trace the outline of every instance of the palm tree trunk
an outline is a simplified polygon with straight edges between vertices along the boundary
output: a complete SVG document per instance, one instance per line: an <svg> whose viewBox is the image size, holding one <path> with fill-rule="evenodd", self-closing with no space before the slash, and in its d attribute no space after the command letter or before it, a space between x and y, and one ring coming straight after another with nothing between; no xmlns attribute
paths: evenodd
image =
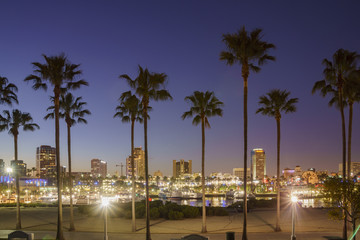
<svg viewBox="0 0 360 240"><path fill-rule="evenodd" d="M207 231L206 226L206 214L205 195L205 127L204 118L203 116L201 120L202 136L202 180L201 178L202 182L202 228L201 232L204 233L208 232Z"/></svg>
<svg viewBox="0 0 360 240"><path fill-rule="evenodd" d="M276 119L277 127L277 179L276 183L277 197L277 211L276 224L275 231L277 232L281 231L280 224L280 140L281 136L280 127L280 119Z"/></svg>
<svg viewBox="0 0 360 240"><path fill-rule="evenodd" d="M149 187L148 168L148 153L147 134L147 104L144 104L144 117L143 115L144 121L144 135L145 155L145 168L146 194L146 240L151 240L150 227L150 218L149 199Z"/></svg>
<svg viewBox="0 0 360 240"><path fill-rule="evenodd" d="M346 178L346 135L345 120L344 113L343 98L342 89L340 86L338 89L338 95L340 106L341 117L342 129L342 156L342 162L343 170L342 168L343 180L347 179ZM345 210L343 211L345 218L344 216L343 227L343 238L346 239L347 239L347 214ZM347 205L345 201L345 208L347 208Z"/></svg>
<svg viewBox="0 0 360 240"><path fill-rule="evenodd" d="M351 178L351 149L352 131L352 127L353 109L353 103L351 102L349 102L349 119L348 136L348 153L347 170L347 176L350 181Z"/></svg>
<svg viewBox="0 0 360 240"><path fill-rule="evenodd" d="M244 62L242 69L242 74L244 81L244 104L243 108L244 114L244 198L243 202L244 205L243 210L244 214L243 227L243 231L242 240L247 240L247 188L247 124L248 117L247 114L247 104L248 84L248 73L249 75L248 65Z"/></svg>
<svg viewBox="0 0 360 240"><path fill-rule="evenodd" d="M62 192L61 194L62 186L61 170L60 161L60 148L59 137L60 139L59 130L59 104L60 88L55 86L54 91L55 115L55 136L56 158L57 175L58 205L58 213L57 230L57 234L56 239L58 240L62 240L64 239L63 232L62 219L63 221L62 210Z"/></svg>
<svg viewBox="0 0 360 240"><path fill-rule="evenodd" d="M21 229L21 224L20 205L20 194L19 175L19 169L20 171L18 164L18 148L17 139L17 135L15 135L14 138L14 144L15 162L15 169L16 187L16 193L17 197L16 202L17 200L16 207L17 205L16 223L16 228L17 230Z"/></svg>
<svg viewBox="0 0 360 240"><path fill-rule="evenodd" d="M135 181L134 160L134 124L135 120L132 120L131 125L131 159L132 183L132 231L135 232L136 232L136 223L135 206L135 186L136 188Z"/></svg>
<svg viewBox="0 0 360 240"><path fill-rule="evenodd" d="M68 168L69 174L69 181L70 199L70 226L69 231L75 231L74 221L73 206L72 188L73 188L72 172L71 161L71 137L70 124L67 124L68 144L68 164L69 170Z"/></svg>

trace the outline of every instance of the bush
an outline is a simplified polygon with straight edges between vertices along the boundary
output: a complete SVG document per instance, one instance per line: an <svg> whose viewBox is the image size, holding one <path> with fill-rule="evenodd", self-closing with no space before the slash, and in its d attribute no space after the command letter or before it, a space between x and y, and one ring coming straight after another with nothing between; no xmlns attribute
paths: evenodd
<svg viewBox="0 0 360 240"><path fill-rule="evenodd" d="M168 216L170 220L179 220L183 219L184 215L182 212L170 210Z"/></svg>
<svg viewBox="0 0 360 240"><path fill-rule="evenodd" d="M200 216L200 212L198 208L189 206L183 206L183 210L182 211L185 218L195 218L199 216Z"/></svg>
<svg viewBox="0 0 360 240"><path fill-rule="evenodd" d="M138 204L135 208L135 212L136 218L144 218L146 213L146 210L145 205L141 204L139 206Z"/></svg>
<svg viewBox="0 0 360 240"><path fill-rule="evenodd" d="M151 208L150 211L150 217L151 219L155 219L159 218L160 214L159 209L155 207L153 208Z"/></svg>

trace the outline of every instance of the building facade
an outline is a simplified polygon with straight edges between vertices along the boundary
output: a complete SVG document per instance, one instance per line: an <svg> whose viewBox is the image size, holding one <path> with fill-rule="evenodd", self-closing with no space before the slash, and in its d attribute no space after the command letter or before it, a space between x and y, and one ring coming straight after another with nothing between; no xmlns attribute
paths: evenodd
<svg viewBox="0 0 360 240"><path fill-rule="evenodd" d="M266 159L265 152L264 150L260 148L256 148L251 151L251 178L263 181L265 177L266 173Z"/></svg>
<svg viewBox="0 0 360 240"><path fill-rule="evenodd" d="M192 174L192 160L186 161L184 159L180 159L180 161L173 160L173 177L176 178L177 178L185 174Z"/></svg>
<svg viewBox="0 0 360 240"><path fill-rule="evenodd" d="M350 172L352 173L350 173L352 177L358 175L360 172L360 162L351 162L351 167ZM342 176L342 163L340 163L339 166L339 170L338 174Z"/></svg>
<svg viewBox="0 0 360 240"><path fill-rule="evenodd" d="M56 173L56 153L55 148L47 145L42 145L39 147L37 147L36 152L36 164L37 174L38 174L40 178L46 177L55 173Z"/></svg>
<svg viewBox="0 0 360 240"><path fill-rule="evenodd" d="M0 176L2 176L6 174L5 163L3 159L0 159Z"/></svg>
<svg viewBox="0 0 360 240"><path fill-rule="evenodd" d="M244 180L244 168L233 168L233 175L239 178L239 179ZM247 168L247 178L250 179L250 168Z"/></svg>
<svg viewBox="0 0 360 240"><path fill-rule="evenodd" d="M10 165L14 172L17 168L18 173L19 171L19 176L24 177L26 176L27 172L27 164L22 160L18 160L18 162L16 166L16 161L14 160L12 160Z"/></svg>
<svg viewBox="0 0 360 240"><path fill-rule="evenodd" d="M91 162L91 173L93 176L94 177L103 177L105 178L107 174L107 164L106 162L99 159L92 159Z"/></svg>
<svg viewBox="0 0 360 240"><path fill-rule="evenodd" d="M135 177L141 177L145 178L145 153L143 149L142 151L142 147L137 147L139 148L134 148L134 171ZM126 160L126 176L128 177L132 177L132 171L131 160L131 156L129 156Z"/></svg>

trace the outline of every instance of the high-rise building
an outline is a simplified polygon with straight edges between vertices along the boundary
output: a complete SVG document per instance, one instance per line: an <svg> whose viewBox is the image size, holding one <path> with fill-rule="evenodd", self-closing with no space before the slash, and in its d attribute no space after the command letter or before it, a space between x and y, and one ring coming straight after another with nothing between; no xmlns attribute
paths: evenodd
<svg viewBox="0 0 360 240"><path fill-rule="evenodd" d="M244 180L244 168L233 168L233 175L237 177L239 177L239 179ZM250 168L247 168L247 177L249 180L250 176Z"/></svg>
<svg viewBox="0 0 360 240"><path fill-rule="evenodd" d="M6 174L5 163L2 158L1 160L0 158L0 176L2 176Z"/></svg>
<svg viewBox="0 0 360 240"><path fill-rule="evenodd" d="M135 177L141 177L145 178L145 153L143 149L142 151L142 147L137 147L139 148L134 148L134 169ZM132 156L129 156L126 160L126 176L128 177L132 177L131 157Z"/></svg>
<svg viewBox="0 0 360 240"><path fill-rule="evenodd" d="M186 161L184 159L180 159L180 161L178 162L175 160L173 160L173 177L176 178L177 178L184 174L192 174L192 160Z"/></svg>
<svg viewBox="0 0 360 240"><path fill-rule="evenodd" d="M351 162L351 166L350 170L351 174L352 177L360 173L360 162ZM342 163L340 163L339 166L339 175L343 176L342 175Z"/></svg>
<svg viewBox="0 0 360 240"><path fill-rule="evenodd" d="M42 145L39 147L37 147L36 152L36 165L37 173L41 178L45 177L54 173L56 173L56 153L55 148L47 145Z"/></svg>
<svg viewBox="0 0 360 240"><path fill-rule="evenodd" d="M92 159L91 162L91 172L93 176L97 177L101 176L102 177L106 177L107 173L107 164L106 162L99 159Z"/></svg>
<svg viewBox="0 0 360 240"><path fill-rule="evenodd" d="M22 160L18 160L17 167L16 165L16 161L14 160L12 160L10 165L14 172L17 169L19 173L19 176L26 176L27 168L27 164Z"/></svg>
<svg viewBox="0 0 360 240"><path fill-rule="evenodd" d="M295 169L295 176L301 176L302 174L302 170L300 166L296 166Z"/></svg>
<svg viewBox="0 0 360 240"><path fill-rule="evenodd" d="M265 152L264 150L260 148L256 148L251 151L251 178L253 179L257 179L263 181L266 174L266 159Z"/></svg>

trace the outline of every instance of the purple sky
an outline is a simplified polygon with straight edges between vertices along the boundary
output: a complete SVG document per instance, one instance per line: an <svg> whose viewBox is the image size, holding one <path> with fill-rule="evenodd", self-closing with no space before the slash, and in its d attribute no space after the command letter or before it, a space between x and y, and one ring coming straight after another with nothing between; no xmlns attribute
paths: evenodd
<svg viewBox="0 0 360 240"><path fill-rule="evenodd" d="M311 167L336 171L341 160L341 141L340 114L336 109L327 107L328 99L310 93L314 82L322 79L322 59L331 57L339 47L359 52L360 24L358 17L359 1L276 1L254 1L247 3L235 1L64 1L59 2L37 1L0 1L0 75L7 78L18 86L20 104L14 107L31 114L42 129L34 132L19 132L19 159L25 160L29 166L35 166L35 150L40 145L54 145L54 121L43 121L51 92L35 91L23 79L33 71L31 62L37 61L44 62L40 54L55 55L64 51L72 63L81 63L84 77L91 85L73 93L76 97L82 95L92 113L88 120L88 125L78 125L72 128L74 171L89 171L91 158L99 158L108 162L108 168L111 173L121 168L115 168L115 164L124 163L130 152L130 125L113 118L119 95L130 88L118 77L121 73L136 77L138 64L154 72L164 72L169 76L167 88L175 100L168 102L150 103L153 107L149 124L149 154L150 174L159 169L167 175L172 174L172 159L193 159L193 171L200 171L201 147L201 129L192 125L190 118L182 122L180 115L190 107L183 99L195 91L215 91L216 96L225 103L223 118L210 118L211 129L206 131L206 172L222 171L231 172L233 167L243 167L242 80L240 66L227 66L219 58L219 53L226 48L222 41L222 34L235 32L244 24L249 31L260 26L264 31L264 40L275 44L278 48L270 53L278 60L264 66L259 74L250 73L248 106L249 116L249 157L251 149L260 147L266 151L268 174L274 175L276 167L276 127L274 119L256 114L259 96L274 88L286 89L299 99L298 112L282 117L281 168L300 166L304 169ZM354 110L353 149L353 161L360 161L360 106L356 104ZM0 136L0 157L8 162L13 158L13 139L4 131ZM62 121L61 130L61 162L67 166L66 129ZM143 127L138 124L135 130L135 146L143 146ZM0 110L9 108L2 105Z"/></svg>

